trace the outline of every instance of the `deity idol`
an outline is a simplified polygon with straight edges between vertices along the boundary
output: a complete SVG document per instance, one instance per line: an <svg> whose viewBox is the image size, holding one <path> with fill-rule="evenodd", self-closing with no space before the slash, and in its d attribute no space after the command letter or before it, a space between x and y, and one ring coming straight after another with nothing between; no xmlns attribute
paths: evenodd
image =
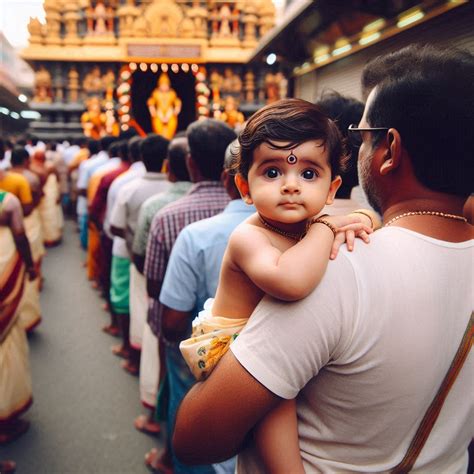
<svg viewBox="0 0 474 474"><path fill-rule="evenodd" d="M176 119L181 110L182 102L178 97L174 89L171 88L170 79L166 73L162 73L159 78L157 86L153 91L147 102L151 117L153 131L169 139L173 138L176 132L178 119Z"/></svg>
<svg viewBox="0 0 474 474"><path fill-rule="evenodd" d="M105 127L106 121L106 115L102 112L101 107L100 99L97 97L91 97L87 102L87 111L82 114L81 118L81 122L85 136L89 137L93 139L98 139L105 135L106 131Z"/></svg>

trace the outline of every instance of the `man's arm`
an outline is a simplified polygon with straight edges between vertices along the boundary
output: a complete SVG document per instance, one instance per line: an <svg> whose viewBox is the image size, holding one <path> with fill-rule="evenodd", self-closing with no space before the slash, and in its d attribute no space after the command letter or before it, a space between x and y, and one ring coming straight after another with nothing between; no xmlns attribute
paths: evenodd
<svg viewBox="0 0 474 474"><path fill-rule="evenodd" d="M186 336L187 329L189 328L189 322L192 317L192 312L177 311L163 304L162 323L162 334L166 340L176 342L183 340Z"/></svg>
<svg viewBox="0 0 474 474"><path fill-rule="evenodd" d="M142 274L144 274L144 268L145 260L145 256L137 254L134 252L133 251L132 258L133 262L135 265L138 271Z"/></svg>
<svg viewBox="0 0 474 474"><path fill-rule="evenodd" d="M7 211L10 215L10 227L17 250L21 257L25 263L26 269L30 280L36 279L36 273L30 247L29 242L25 233L24 225L23 221L22 208L19 201L14 196L10 196L5 206Z"/></svg>
<svg viewBox="0 0 474 474"><path fill-rule="evenodd" d="M243 368L232 353L228 351L206 381L196 384L185 397L178 411L173 438L173 446L176 454L181 461L192 465L218 462L228 459L240 451L246 437L258 422L272 409L278 404L281 399L262 385ZM207 433L203 437L203 427Z"/></svg>
<svg viewBox="0 0 474 474"><path fill-rule="evenodd" d="M121 228L111 225L110 227L110 231L113 235L118 237L125 238L125 230Z"/></svg>

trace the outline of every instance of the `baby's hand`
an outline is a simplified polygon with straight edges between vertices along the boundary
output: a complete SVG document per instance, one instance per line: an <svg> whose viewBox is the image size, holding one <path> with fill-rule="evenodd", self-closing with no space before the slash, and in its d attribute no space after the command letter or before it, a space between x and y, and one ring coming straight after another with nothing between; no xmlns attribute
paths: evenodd
<svg viewBox="0 0 474 474"><path fill-rule="evenodd" d="M351 215L335 216L328 216L323 218L336 227L337 233L331 250L330 259L335 259L338 253L340 246L345 242L349 251L352 251L354 247L354 242L356 237L361 239L366 243L370 243L369 234L373 232L373 230L370 226L366 224L366 217L362 215L352 214Z"/></svg>

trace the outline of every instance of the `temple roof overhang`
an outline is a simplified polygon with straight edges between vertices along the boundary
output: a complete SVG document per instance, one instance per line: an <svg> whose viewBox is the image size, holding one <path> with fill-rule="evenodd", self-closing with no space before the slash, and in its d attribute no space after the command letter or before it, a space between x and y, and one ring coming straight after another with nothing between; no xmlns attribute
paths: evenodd
<svg viewBox="0 0 474 474"><path fill-rule="evenodd" d="M121 38L115 45L94 45L94 47L87 47L83 45L71 45L66 48L58 45L51 45L46 48L42 45L31 45L22 51L21 56L27 61L62 61L85 62L164 62L225 63L247 63L255 48L244 48L230 44L210 47L207 40L197 39L161 38Z"/></svg>
<svg viewBox="0 0 474 474"><path fill-rule="evenodd" d="M295 0L286 11L281 22L264 36L248 61L256 63L264 60L271 53L275 54L279 60L292 68L295 75L302 75L348 56L379 42L461 6L472 8L473 4L465 0L348 0L340 3L330 0Z"/></svg>

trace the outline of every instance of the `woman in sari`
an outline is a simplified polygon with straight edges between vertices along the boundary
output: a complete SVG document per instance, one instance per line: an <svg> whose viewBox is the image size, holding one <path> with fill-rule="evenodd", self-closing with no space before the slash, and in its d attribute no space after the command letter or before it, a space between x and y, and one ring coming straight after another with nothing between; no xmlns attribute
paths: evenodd
<svg viewBox="0 0 474 474"><path fill-rule="evenodd" d="M0 261L0 417L0 444L9 442L26 432L29 426L28 422L20 419L21 415L28 409L32 402L32 393L28 354L28 345L25 332L19 321L18 314L18 308L23 295L26 273L31 281L36 278L36 274L27 237L23 225L23 214L19 200L12 194L0 190Z"/></svg>
<svg viewBox="0 0 474 474"><path fill-rule="evenodd" d="M30 170L34 172L39 176L43 186L43 194L39 206L39 211L41 219L44 242L45 246L53 246L59 244L62 238L62 232L64 223L62 209L60 202L61 198L58 179L56 171L52 163L47 163L44 151L36 151L33 156L30 163Z"/></svg>

